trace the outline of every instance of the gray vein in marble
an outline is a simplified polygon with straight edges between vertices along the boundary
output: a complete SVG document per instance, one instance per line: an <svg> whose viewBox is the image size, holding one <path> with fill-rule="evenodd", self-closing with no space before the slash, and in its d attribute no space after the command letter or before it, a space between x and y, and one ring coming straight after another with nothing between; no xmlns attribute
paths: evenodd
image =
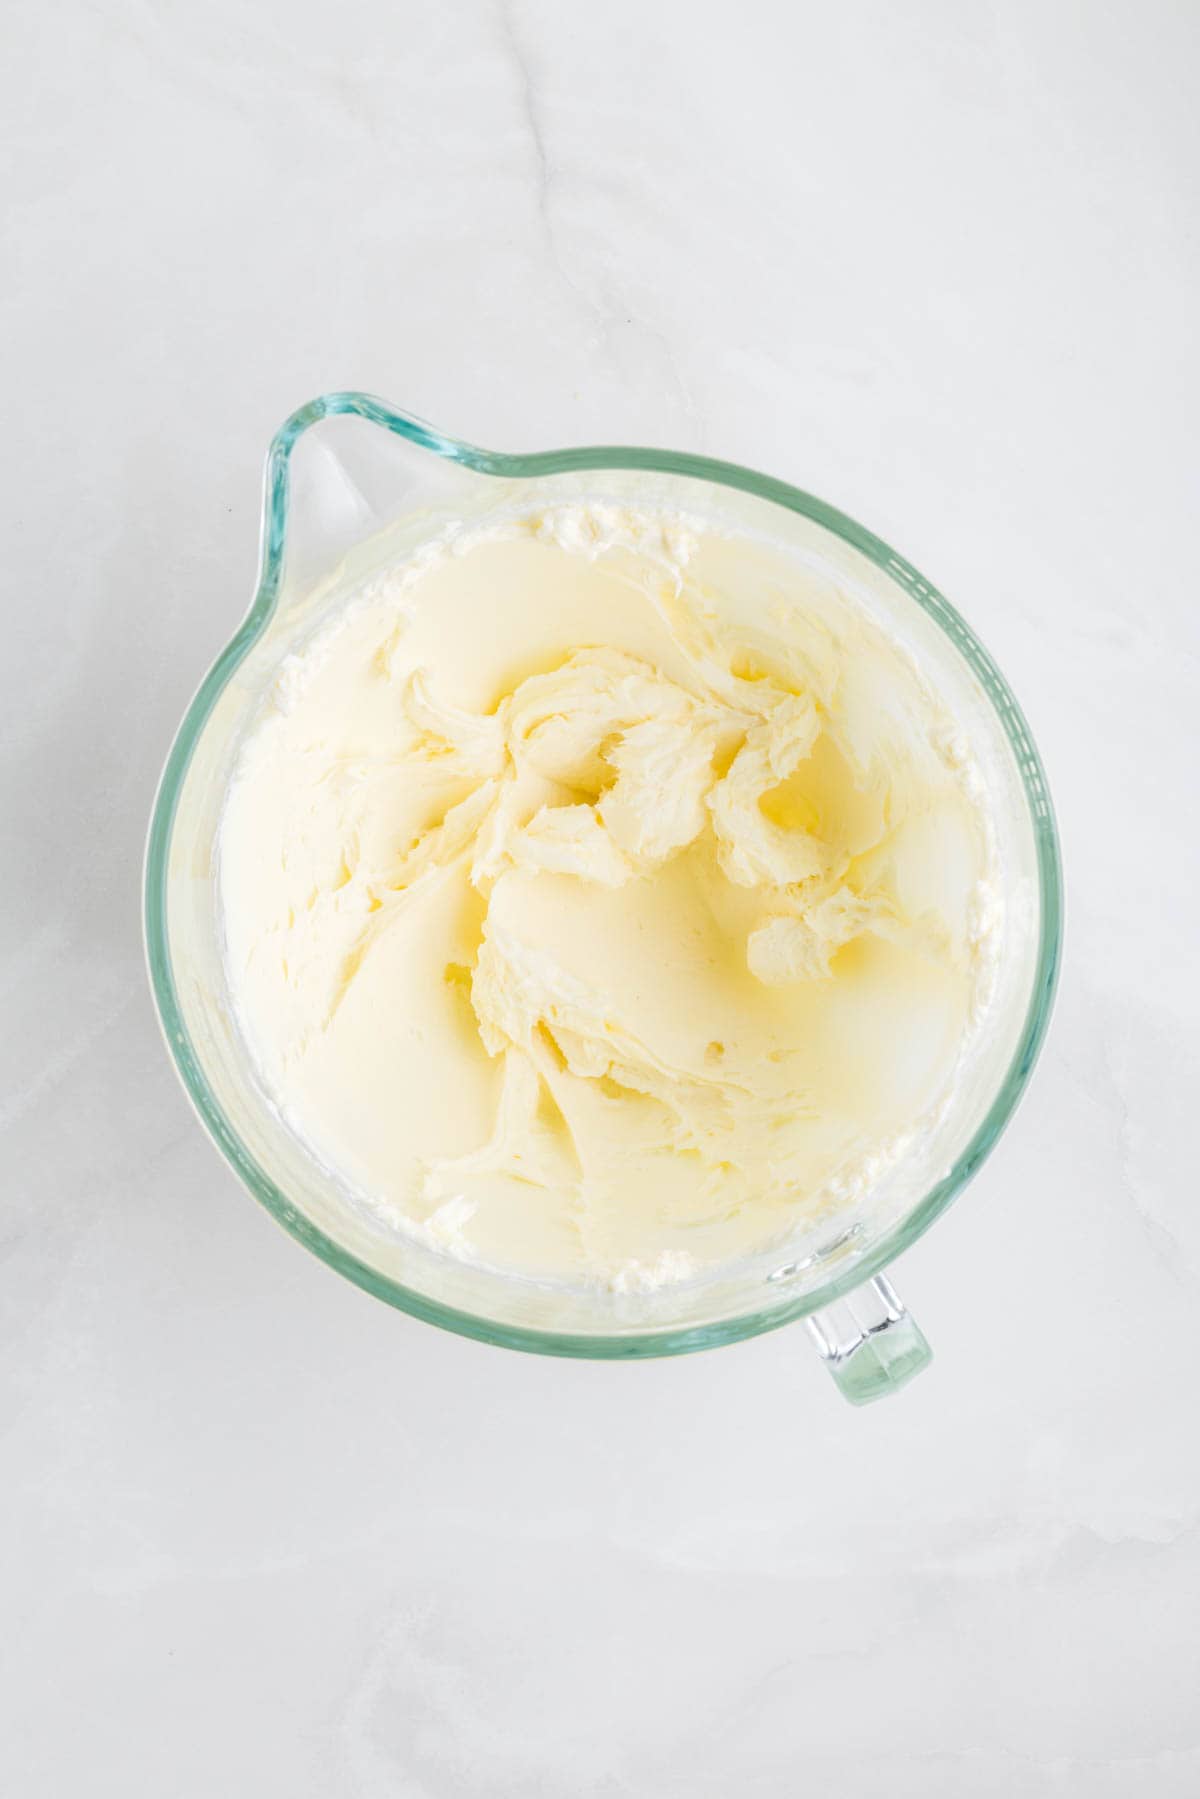
<svg viewBox="0 0 1200 1799"><path fill-rule="evenodd" d="M36 1105L58 1089L72 1070L114 1026L131 1005L142 1000L140 969L133 977L119 981L114 970L101 984L106 996L98 1017L84 1020L68 1033L54 1051L44 1057L38 1070L24 1083L14 1088L0 1106L0 1132L6 1131Z"/></svg>
<svg viewBox="0 0 1200 1799"><path fill-rule="evenodd" d="M1183 1241L1162 1215L1155 1199L1147 1190L1138 1170L1133 1135L1134 1127L1130 1104L1117 1069L1109 1034L1105 1029L1100 1036L1100 1057L1116 1121L1116 1144L1121 1184L1140 1222L1154 1258L1179 1285L1190 1285L1195 1275ZM1129 1020L1116 1027L1128 1030Z"/></svg>
<svg viewBox="0 0 1200 1799"><path fill-rule="evenodd" d="M552 200L553 170L549 153L542 101L531 58L516 18L516 0L497 0L497 14L506 51L516 79L521 117L529 141L534 169L535 208L548 255L561 281L584 306L599 319L602 311L566 267L553 214Z"/></svg>
<svg viewBox="0 0 1200 1799"><path fill-rule="evenodd" d="M635 317L632 306L615 288L611 266L606 267L601 284L606 291L601 296L591 293L569 269L555 216L556 171L551 157L545 107L534 59L517 16L518 0L497 0L496 10L506 54L515 74L522 121L529 141L534 171L534 200L540 231L550 260L561 282L593 318L597 342L611 361L620 361L615 350L622 331L629 331L646 344L678 398L682 411L697 426L696 437L703 438L702 426L695 400L668 332Z"/></svg>

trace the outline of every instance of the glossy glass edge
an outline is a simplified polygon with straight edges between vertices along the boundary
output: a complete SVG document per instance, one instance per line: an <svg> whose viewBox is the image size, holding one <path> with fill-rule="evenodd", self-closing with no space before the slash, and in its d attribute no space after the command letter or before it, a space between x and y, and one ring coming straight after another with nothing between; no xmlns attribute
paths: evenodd
<svg viewBox="0 0 1200 1799"><path fill-rule="evenodd" d="M144 935L149 977L166 1043L185 1091L209 1134L248 1190L291 1235L358 1286L415 1317L490 1344L545 1354L606 1360L681 1354L738 1341L805 1317L861 1286L912 1246L970 1181L997 1142L1027 1085L1048 1026L1060 964L1063 914L1060 850L1045 772L1024 716L995 662L951 604L901 556L845 514L793 486L735 464L682 453L618 446L586 447L521 455L490 452L452 438L366 394L349 391L324 394L291 414L272 440L266 462L258 584L248 615L200 684L175 736L160 779L147 838L144 875ZM702 479L753 494L811 519L859 551L902 586L948 635L979 677L1014 749L1032 816L1038 865L1040 926L1036 974L1021 1038L991 1109L954 1167L894 1230L848 1271L809 1295L704 1326L615 1335L573 1335L514 1328L440 1305L388 1279L326 1236L298 1211L243 1146L211 1094L182 1020L167 947L166 889L170 843L178 797L198 736L224 686L268 622L278 597L288 518L290 456L300 436L316 422L339 415L357 416L478 473L518 479L592 469L640 469Z"/></svg>

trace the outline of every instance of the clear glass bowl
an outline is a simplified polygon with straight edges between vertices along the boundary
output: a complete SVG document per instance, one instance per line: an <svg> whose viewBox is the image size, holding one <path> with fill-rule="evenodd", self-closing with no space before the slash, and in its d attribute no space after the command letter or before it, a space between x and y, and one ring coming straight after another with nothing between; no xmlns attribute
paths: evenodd
<svg viewBox="0 0 1200 1799"><path fill-rule="evenodd" d="M151 820L145 876L145 925L150 978L168 1045L187 1092L215 1142L249 1190L286 1229L336 1270L386 1301L422 1319L495 1344L567 1357L638 1358L714 1347L806 1317L819 1350L847 1396L858 1402L899 1385L928 1360L928 1347L881 1272L934 1221L976 1172L1014 1112L1046 1030L1060 958L1061 884L1058 844L1043 768L1019 707L991 657L951 605L902 558L867 530L819 500L765 475L705 458L637 448L585 448L520 455L491 453L448 437L369 396L336 392L293 413L273 440L267 457L260 574L250 613L199 686L168 756ZM523 1280L432 1251L388 1227L308 1154L267 1103L232 1019L224 973L213 869L216 827L239 743L286 648L347 591L452 520L580 498L608 499L695 513L770 538L856 592L934 668L986 767L994 796L1008 926L998 993L975 1072L927 1144L836 1225L799 1225L789 1244L690 1285L649 1294L618 1294Z"/></svg>

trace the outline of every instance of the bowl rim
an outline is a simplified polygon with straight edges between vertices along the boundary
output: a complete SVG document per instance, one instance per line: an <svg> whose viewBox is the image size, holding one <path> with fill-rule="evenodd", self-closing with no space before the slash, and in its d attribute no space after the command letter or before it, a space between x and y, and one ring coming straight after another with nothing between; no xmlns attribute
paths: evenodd
<svg viewBox="0 0 1200 1799"><path fill-rule="evenodd" d="M1004 1131L1029 1080L1048 1027L1061 960L1064 897L1058 834L1043 765L1020 707L988 650L944 596L884 541L837 509L796 487L740 465L691 454L628 446L592 446L519 454L497 453L445 435L426 423L362 391L338 391L320 395L291 414L273 437L266 457L258 578L252 603L240 626L213 662L185 713L163 767L152 811L145 852L143 925L148 974L164 1038L185 1091L207 1132L247 1189L282 1227L340 1274L403 1312L470 1338L536 1353L596 1359L623 1359L680 1354L742 1340L811 1314L860 1286L895 1260L927 1230L972 1179ZM864 555L909 594L959 650L982 684L1014 752L1030 816L1037 859L1039 911L1037 962L1019 1041L987 1114L949 1172L885 1236L848 1269L811 1292L711 1323L608 1333L569 1333L515 1326L447 1306L391 1279L325 1234L292 1203L241 1142L208 1084L182 1016L169 950L167 873L178 800L200 734L220 694L269 622L279 597L289 520L291 455L303 434L325 418L356 416L477 473L519 480L585 470L641 470L696 478L757 496L814 521Z"/></svg>

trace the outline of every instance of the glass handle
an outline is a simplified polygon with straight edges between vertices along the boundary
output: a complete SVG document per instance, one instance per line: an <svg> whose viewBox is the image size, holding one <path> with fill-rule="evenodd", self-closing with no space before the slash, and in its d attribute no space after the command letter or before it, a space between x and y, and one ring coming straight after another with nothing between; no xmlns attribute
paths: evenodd
<svg viewBox="0 0 1200 1799"><path fill-rule="evenodd" d="M809 1316L806 1322L820 1354L844 1397L857 1406L897 1390L929 1364L932 1353L924 1336L887 1279L880 1274L846 1296Z"/></svg>

